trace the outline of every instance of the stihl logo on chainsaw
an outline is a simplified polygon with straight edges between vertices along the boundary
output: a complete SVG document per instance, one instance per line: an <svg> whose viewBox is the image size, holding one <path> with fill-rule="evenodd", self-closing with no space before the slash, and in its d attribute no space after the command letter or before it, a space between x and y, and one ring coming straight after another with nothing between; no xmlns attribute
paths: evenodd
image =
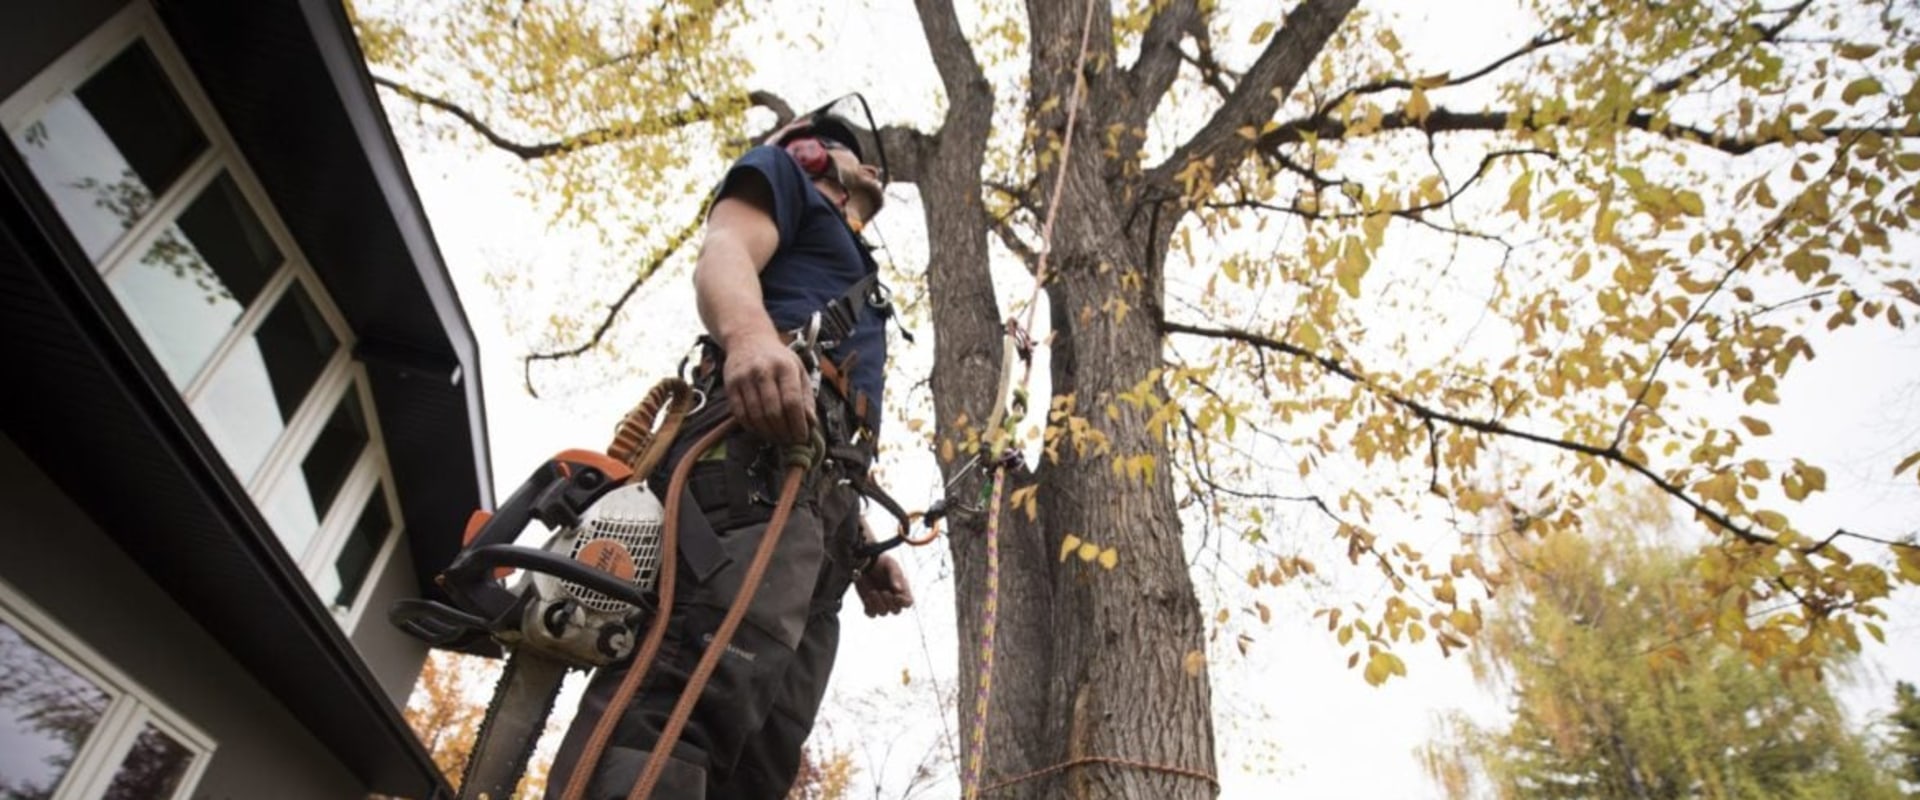
<svg viewBox="0 0 1920 800"><path fill-rule="evenodd" d="M629 551L619 541L609 538L599 538L583 544L576 556L577 560L594 568L623 580L631 581L636 573L636 567Z"/></svg>

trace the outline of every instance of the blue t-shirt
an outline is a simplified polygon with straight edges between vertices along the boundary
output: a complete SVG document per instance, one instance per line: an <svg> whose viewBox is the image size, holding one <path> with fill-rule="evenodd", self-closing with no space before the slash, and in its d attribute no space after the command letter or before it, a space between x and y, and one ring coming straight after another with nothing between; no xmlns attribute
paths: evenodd
<svg viewBox="0 0 1920 800"><path fill-rule="evenodd" d="M760 145L734 163L716 191L716 197L725 197L746 170L759 173L771 188L772 212L780 243L759 278L766 309L777 329L787 332L806 323L812 314L845 294L857 282L877 271L877 265L863 243L855 236L835 206L817 190L796 161L781 148ZM852 388L868 395L869 417L877 422L884 384L886 353L885 320L879 311L861 301L854 333L827 354L838 363L858 352L850 379Z"/></svg>

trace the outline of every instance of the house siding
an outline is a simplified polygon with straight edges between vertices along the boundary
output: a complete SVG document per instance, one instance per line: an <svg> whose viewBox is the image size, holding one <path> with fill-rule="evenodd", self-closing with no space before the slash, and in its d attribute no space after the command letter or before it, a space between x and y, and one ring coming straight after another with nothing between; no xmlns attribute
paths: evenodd
<svg viewBox="0 0 1920 800"><path fill-rule="evenodd" d="M428 654L428 648L423 642L403 633L387 619L387 611L398 600L416 597L420 594L411 557L405 542L400 542L380 572L372 578L376 581L364 611L350 635L351 642L395 707L404 708Z"/></svg>
<svg viewBox="0 0 1920 800"><path fill-rule="evenodd" d="M0 560L0 576L54 620L65 633L85 643L155 699L210 736L217 748L192 797L213 800L274 797L289 800L363 798L369 790L236 662L134 562L8 438L0 434L0 531L6 531L7 556Z"/></svg>
<svg viewBox="0 0 1920 800"><path fill-rule="evenodd" d="M10 94L35 76L78 41L127 4L121 0L65 0L61 2L0 2L0 31L6 32L4 46L0 46L0 97Z"/></svg>

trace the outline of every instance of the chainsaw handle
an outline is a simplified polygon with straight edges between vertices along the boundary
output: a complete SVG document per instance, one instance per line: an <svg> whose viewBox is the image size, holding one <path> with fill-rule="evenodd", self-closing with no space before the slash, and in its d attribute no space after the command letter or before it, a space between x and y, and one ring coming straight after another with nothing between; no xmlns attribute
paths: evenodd
<svg viewBox="0 0 1920 800"><path fill-rule="evenodd" d="M534 571L576 583L638 608L646 605L645 595L627 581L571 558L541 549L505 544L494 544L471 547L459 554L443 574L450 584L467 584L487 579L494 569L508 567Z"/></svg>
<svg viewBox="0 0 1920 800"><path fill-rule="evenodd" d="M539 520L551 528L577 525L580 513L602 494L627 482L633 477L631 468L601 453L576 449L563 451L540 465L493 513L478 512L470 522L463 546L468 548L511 543L532 520Z"/></svg>

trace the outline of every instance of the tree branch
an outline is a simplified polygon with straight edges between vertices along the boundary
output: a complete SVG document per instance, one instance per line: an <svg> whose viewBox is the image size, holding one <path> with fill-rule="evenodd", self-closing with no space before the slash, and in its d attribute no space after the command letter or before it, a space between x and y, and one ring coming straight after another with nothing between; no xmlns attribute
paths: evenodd
<svg viewBox="0 0 1920 800"><path fill-rule="evenodd" d="M1424 88L1428 89L1464 85L1485 76L1513 61L1537 51L1572 39L1572 34L1551 35L1543 33L1521 47L1470 73L1457 77L1451 77L1439 83ZM1417 81L1397 78L1380 80L1349 88L1325 102L1314 112L1310 119L1326 120L1350 98L1394 90L1411 90L1417 85Z"/></svg>
<svg viewBox="0 0 1920 800"><path fill-rule="evenodd" d="M1415 118L1402 111L1388 113L1363 135L1384 131L1419 131L1429 134L1475 131L1488 132L1511 131L1530 132L1569 127L1564 121L1543 122L1506 110L1460 112L1437 108L1422 118ZM1635 112L1620 123L1623 127L1643 131L1677 141L1698 144L1733 155L1744 155L1769 145L1802 143L1798 138L1765 138L1757 136L1728 135L1662 120L1648 112ZM1344 140L1350 135L1351 127L1336 120L1303 119L1285 123L1260 136L1255 146L1266 153L1282 146L1302 143L1311 137L1317 141ZM1827 138L1864 135L1870 133L1892 138L1911 138L1913 134L1894 127L1836 127L1805 129Z"/></svg>
<svg viewBox="0 0 1920 800"><path fill-rule="evenodd" d="M580 356L600 344L625 306L635 295L638 289L684 246L703 225L705 218L703 205L702 213L690 220L634 278L620 295L608 307L602 319L586 342L565 349L532 353L523 358L523 381L530 396L538 397L531 378L531 369L535 361L555 361Z"/></svg>
<svg viewBox="0 0 1920 800"><path fill-rule="evenodd" d="M1035 270L1038 262L1038 253L1021 239L1006 218L992 218L991 223L993 232L1002 244L1022 260L1030 273Z"/></svg>
<svg viewBox="0 0 1920 800"><path fill-rule="evenodd" d="M1162 321L1162 332L1185 334L1239 342L1283 353L1312 362L1325 370L1370 390L1423 421L1436 421L1486 434L1514 438L1594 458L1623 467L1643 477L1665 493L1687 505L1704 518L1736 538L1753 544L1780 546L1778 540L1736 524L1723 513L1707 506L1700 500L1643 464L1625 456L1617 447L1605 448L1525 431L1491 420L1472 419L1436 409L1378 384L1355 370L1333 359L1270 337L1238 330L1200 327L1171 321Z"/></svg>
<svg viewBox="0 0 1920 800"><path fill-rule="evenodd" d="M1224 103L1198 132L1148 173L1149 183L1172 186L1173 176L1193 162L1211 162L1213 175L1230 173L1252 150L1250 141L1238 132L1249 125L1257 130L1276 113L1281 98L1289 94L1353 8L1358 0L1314 0L1298 4L1286 17L1265 48Z"/></svg>
<svg viewBox="0 0 1920 800"><path fill-rule="evenodd" d="M915 0L915 5L929 49L951 105L975 104L983 97L990 97L990 87L961 26L951 0Z"/></svg>
<svg viewBox="0 0 1920 800"><path fill-rule="evenodd" d="M1551 151L1533 148L1494 151L1485 155L1475 173L1441 199L1387 212L1392 216L1421 222L1424 213L1448 206L1485 176L1496 160L1509 157L1542 156L1557 160L1557 154ZM1256 208L1264 210L1281 211L1316 220L1332 220L1364 218L1380 212L1313 212L1282 207L1242 198L1237 201L1207 204L1211 208ZM1296 167L1318 188L1344 184L1349 181L1327 179L1315 173ZM1291 163L1282 158L1283 166Z"/></svg>
<svg viewBox="0 0 1920 800"><path fill-rule="evenodd" d="M1759 38L1749 44L1756 45L1776 42L1785 29L1797 21L1812 4L1812 0L1802 0L1796 5L1781 12L1785 16L1773 26L1752 26L1760 32ZM1716 55L1707 58L1687 72L1652 87L1651 94L1658 95L1669 94L1699 78L1716 65ZM1724 30L1721 39L1730 46L1718 52L1724 54L1741 45L1737 30Z"/></svg>
<svg viewBox="0 0 1920 800"><path fill-rule="evenodd" d="M1179 45L1183 36L1197 27L1204 33L1204 20L1200 13L1196 0L1173 0L1153 16L1142 39L1138 58L1121 78L1128 89L1129 100L1120 117L1129 131L1143 125L1178 76L1182 55Z"/></svg>
<svg viewBox="0 0 1920 800"><path fill-rule="evenodd" d="M883 127L878 134L888 157L890 174L887 180L897 183L918 183L925 175L925 161L936 146L934 137L908 126L891 125Z"/></svg>
<svg viewBox="0 0 1920 800"><path fill-rule="evenodd" d="M1225 79L1231 77L1236 84L1243 76L1222 66L1215 57L1211 37L1202 25L1195 35L1195 52L1192 56L1182 52L1182 58L1199 72L1201 81L1216 92L1223 100L1231 96L1233 89Z"/></svg>
<svg viewBox="0 0 1920 800"><path fill-rule="evenodd" d="M716 119L723 113L709 104L697 104L695 108L676 111L653 118L617 123L552 141L531 143L516 141L507 137L470 110L452 101L419 90L393 79L373 74L372 79L376 85L388 88L408 100L440 110L453 116L493 146L528 161L567 154L587 147L631 136L639 131L661 128L675 128ZM769 99L778 101L777 97L765 92L752 92L747 97L750 105L759 105Z"/></svg>

